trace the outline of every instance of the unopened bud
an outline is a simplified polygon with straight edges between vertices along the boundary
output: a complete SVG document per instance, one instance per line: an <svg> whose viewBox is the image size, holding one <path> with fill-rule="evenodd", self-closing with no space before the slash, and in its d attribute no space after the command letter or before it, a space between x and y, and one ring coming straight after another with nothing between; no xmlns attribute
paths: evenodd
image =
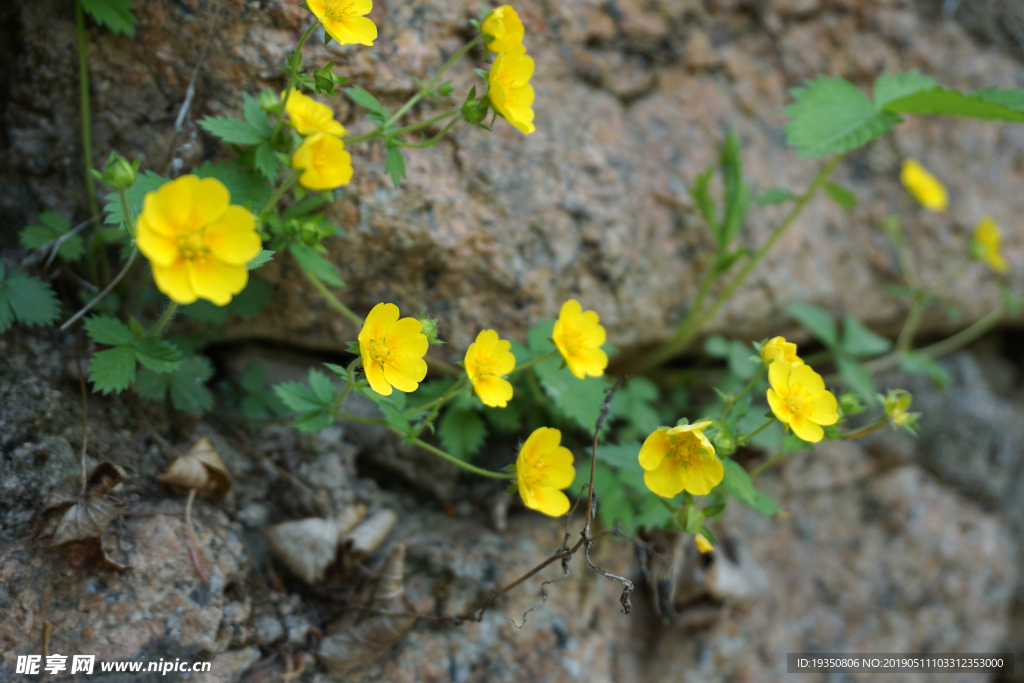
<svg viewBox="0 0 1024 683"><path fill-rule="evenodd" d="M908 412L912 401L912 395L908 392L904 390L890 390L884 399L884 408L893 426L907 429L913 432L917 426L917 419L920 414L916 413Z"/></svg>
<svg viewBox="0 0 1024 683"><path fill-rule="evenodd" d="M258 102L260 109L266 112L273 113L279 111L281 106L280 97L270 89L264 89L259 96Z"/></svg>
<svg viewBox="0 0 1024 683"><path fill-rule="evenodd" d="M111 153L102 175L102 178L105 183L118 190L130 188L135 184L138 165L138 161L131 163L115 153Z"/></svg>
<svg viewBox="0 0 1024 683"><path fill-rule="evenodd" d="M421 331L428 339L429 344L434 345L440 345L445 343L438 338L438 320L427 317L425 310L420 315L418 319L422 326Z"/></svg>
<svg viewBox="0 0 1024 683"><path fill-rule="evenodd" d="M449 80L439 86L437 90L438 95L445 97L450 96L454 91L454 87Z"/></svg>
<svg viewBox="0 0 1024 683"><path fill-rule="evenodd" d="M473 125L480 125L485 119L489 109L489 100L486 98L468 98L462 106L461 113L464 120Z"/></svg>
<svg viewBox="0 0 1024 683"><path fill-rule="evenodd" d="M844 415L856 415L864 412L866 408L857 392L850 391L841 395L839 399L839 405Z"/></svg>

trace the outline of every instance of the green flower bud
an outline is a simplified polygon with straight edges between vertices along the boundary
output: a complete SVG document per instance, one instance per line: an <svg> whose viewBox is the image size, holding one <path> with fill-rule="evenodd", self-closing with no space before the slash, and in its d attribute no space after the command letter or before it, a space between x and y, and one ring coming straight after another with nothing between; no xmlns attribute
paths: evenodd
<svg viewBox="0 0 1024 683"><path fill-rule="evenodd" d="M439 86L437 90L438 95L445 97L450 96L454 91L454 87L449 80Z"/></svg>
<svg viewBox="0 0 1024 683"><path fill-rule="evenodd" d="M130 163L122 157L112 152L102 174L102 178L105 183L118 190L131 188L135 183L137 170L139 162Z"/></svg>
<svg viewBox="0 0 1024 683"><path fill-rule="evenodd" d="M839 397L839 405L843 415L856 415L864 412L866 408L861 400L860 396L856 392L850 391L843 394Z"/></svg>
<svg viewBox="0 0 1024 683"><path fill-rule="evenodd" d="M271 113L278 112L281 106L281 102L278 95L269 89L264 89L259 96L258 103L261 110Z"/></svg>
<svg viewBox="0 0 1024 683"><path fill-rule="evenodd" d="M422 326L422 332L427 338L430 345L440 345L445 343L438 338L438 320L427 317L426 311L422 311L418 319Z"/></svg>
<svg viewBox="0 0 1024 683"><path fill-rule="evenodd" d="M306 222L301 225L300 230L300 235L303 242L312 245L319 244L321 237L319 226L313 222Z"/></svg>
<svg viewBox="0 0 1024 683"><path fill-rule="evenodd" d="M912 401L912 395L908 392L904 390L890 390L883 402L885 411L894 427L906 429L914 433L917 428L917 419L920 414L908 412L910 406Z"/></svg>
<svg viewBox="0 0 1024 683"><path fill-rule="evenodd" d="M489 99L486 97L476 98L476 87L474 85L461 108L461 116L469 123L475 125L481 125L487 115L489 107Z"/></svg>

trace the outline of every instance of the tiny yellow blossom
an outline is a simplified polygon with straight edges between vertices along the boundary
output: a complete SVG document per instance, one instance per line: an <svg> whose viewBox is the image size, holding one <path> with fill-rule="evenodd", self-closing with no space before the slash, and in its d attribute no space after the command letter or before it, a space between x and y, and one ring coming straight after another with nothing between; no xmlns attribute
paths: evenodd
<svg viewBox="0 0 1024 683"><path fill-rule="evenodd" d="M795 366L804 365L804 361L797 356L797 345L787 341L783 336L778 336L766 342L762 348L762 358L767 361L781 360Z"/></svg>
<svg viewBox="0 0 1024 683"><path fill-rule="evenodd" d="M499 53L511 46L521 44L524 36L524 27L518 15L510 5L502 5L491 12L483 22L481 26L481 32L493 38L486 45L491 52Z"/></svg>
<svg viewBox="0 0 1024 683"><path fill-rule="evenodd" d="M358 336L361 359L369 385L376 393L386 396L392 394L392 387L403 392L415 392L427 374L427 365L423 358L429 347L428 339L421 333L422 325L418 320L410 317L399 319L399 308L392 303L379 303L370 311Z"/></svg>
<svg viewBox="0 0 1024 683"><path fill-rule="evenodd" d="M200 298L224 306L247 285L248 275L246 264L260 252L262 244L252 213L243 207L230 204L230 193L221 181L211 178L202 179L194 175L187 175L166 183L145 196L142 210L137 219L137 246L151 262L155 281L158 288L179 304L189 304Z"/></svg>
<svg viewBox="0 0 1024 683"><path fill-rule="evenodd" d="M715 454L714 446L702 432L711 421L704 421L689 425L682 425L668 429L658 429L647 437L639 453L639 463L644 470L644 482L650 490L661 497L670 498L685 490L695 495L706 495L721 482L724 476L724 466Z"/></svg>
<svg viewBox="0 0 1024 683"><path fill-rule="evenodd" d="M947 191L941 182L914 159L906 159L903 163L901 173L901 181L905 188L918 202L921 206L930 211L937 212L944 212L948 206Z"/></svg>
<svg viewBox="0 0 1024 683"><path fill-rule="evenodd" d="M534 90L529 82L534 70L534 61L526 52L526 48L520 44L506 46L505 50L499 53L490 70L488 97L495 110L512 125L525 134L534 133L535 127L533 123L534 115L532 107L535 96Z"/></svg>
<svg viewBox="0 0 1024 683"><path fill-rule="evenodd" d="M464 367L477 394L485 405L504 408L513 395L512 385L501 376L512 372L515 366L515 356L510 352L511 342L499 339L498 333L493 330L483 330L478 335L475 342L469 346L464 361Z"/></svg>
<svg viewBox="0 0 1024 683"><path fill-rule="evenodd" d="M364 16L372 11L372 0L307 0L307 6L320 21L329 35L340 44L360 44L371 46L377 37L377 26Z"/></svg>
<svg viewBox="0 0 1024 683"><path fill-rule="evenodd" d="M698 533L695 537L695 542L696 546L701 553L706 553L714 550L714 547L708 539L702 534Z"/></svg>
<svg viewBox="0 0 1024 683"><path fill-rule="evenodd" d="M1001 252L1001 238L998 225L987 215L977 225L974 230L973 237L974 247L972 251L994 271L998 273L1006 273L1010 267Z"/></svg>
<svg viewBox="0 0 1024 683"><path fill-rule="evenodd" d="M293 168L305 169L298 182L304 187L314 190L332 190L350 182L353 172L350 153L345 149L343 141L333 135L325 133L316 133L306 138L292 156L291 161Z"/></svg>
<svg viewBox="0 0 1024 683"><path fill-rule="evenodd" d="M295 89L288 96L286 110L289 118L288 122L296 131L305 136L317 133L327 133L339 137L344 137L348 132L339 122L334 119L334 113L329 105L319 102ZM283 99L286 93L281 93Z"/></svg>
<svg viewBox="0 0 1024 683"><path fill-rule="evenodd" d="M561 433L557 428L540 427L531 434L521 448L517 457L516 470L518 489L526 506L553 517L561 516L569 510L570 505L568 496L561 490L571 485L575 477L574 460L571 451L560 445Z"/></svg>
<svg viewBox="0 0 1024 683"><path fill-rule="evenodd" d="M608 356L601 348L606 338L606 332L599 322L599 315L593 311L583 311L578 301L570 300L564 303L553 330L553 340L571 372L578 378L583 379L587 375L602 376L608 364Z"/></svg>
<svg viewBox="0 0 1024 683"><path fill-rule="evenodd" d="M821 425L832 425L838 421L837 401L834 395L825 389L823 378L807 365L795 366L782 361L775 361L769 367L769 379L771 387L767 392L768 403L776 417L782 422L789 425L796 436L805 441L814 443L819 441L825 436Z"/></svg>
<svg viewBox="0 0 1024 683"><path fill-rule="evenodd" d="M921 414L908 412L912 401L912 395L908 392L904 390L891 390L883 400L884 408L893 426L905 428L913 433L917 428L917 419Z"/></svg>

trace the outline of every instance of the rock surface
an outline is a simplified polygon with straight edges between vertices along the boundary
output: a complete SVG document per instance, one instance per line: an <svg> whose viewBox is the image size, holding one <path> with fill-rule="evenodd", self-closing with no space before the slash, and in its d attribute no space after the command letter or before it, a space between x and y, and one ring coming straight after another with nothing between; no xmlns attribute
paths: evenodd
<svg viewBox="0 0 1024 683"><path fill-rule="evenodd" d="M684 189L712 160L726 130L736 129L746 149L748 178L760 190L775 184L799 191L817 173L819 162L797 160L781 138L788 89L819 73L839 74L866 88L881 71L918 68L954 87L1016 86L1024 80L1024 66L996 47L989 47L952 20L926 19L912 0L749 1L641 0L525 0L517 4L536 63L537 132L527 138L500 122L493 134L461 128L437 148L408 155L409 179L396 191L384 175L380 146L355 146L356 176L331 213L348 231L331 245L348 287L343 296L359 312L385 299L414 314L426 307L441 317L447 352L456 358L482 327L521 339L532 322L555 314L563 301L573 296L600 313L614 345L643 345L664 338L688 307L709 260L710 239ZM879 221L899 211L923 272L934 273L964 247L967 231L986 213L1006 227L1010 264L1024 261L1024 244L1014 222L1023 210L1024 127L916 117L846 161L835 176L857 194L862 204L849 216L819 197L710 327L738 335L779 334L779 306L792 301L811 301L884 328L898 324L902 309L885 293L884 284L901 284ZM304 26L306 13L289 0L172 3L166 0L143 3L134 41L92 28L89 43L97 160L113 148L160 172L226 153L188 123L177 136L173 127L208 36L212 36L197 76L190 117L238 113L241 92L282 86L279 63ZM20 48L6 77L10 94L4 112L3 231L24 225L45 207L82 217L76 105L74 23L55 0L7 8L4 27ZM381 28L374 48L326 46L311 39L307 57L316 63L337 60L339 70L393 106L413 93L413 77L426 78L465 41L478 2L377 2L371 16ZM341 350L355 332L327 308L285 257L259 272L279 288L263 316L232 328L233 338L260 338L309 347ZM952 203L946 215L924 215L898 186L898 166L903 157L917 157L949 185ZM979 266L965 274L952 296L968 319L981 315L998 300ZM750 245L762 244L783 210L772 208L752 213L743 239ZM332 103L344 124L359 132L369 125L343 98ZM467 60L451 71L460 93L474 80ZM926 321L925 330L949 324L938 318Z"/></svg>

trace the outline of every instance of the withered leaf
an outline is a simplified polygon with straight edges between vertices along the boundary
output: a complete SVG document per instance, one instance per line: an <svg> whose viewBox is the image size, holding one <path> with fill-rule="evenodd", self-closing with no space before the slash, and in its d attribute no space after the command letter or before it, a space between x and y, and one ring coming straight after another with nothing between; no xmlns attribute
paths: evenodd
<svg viewBox="0 0 1024 683"><path fill-rule="evenodd" d="M391 510L382 510L370 516L342 537L341 545L345 555L346 562L352 563L364 559L373 553L383 542L397 522L397 514Z"/></svg>
<svg viewBox="0 0 1024 683"><path fill-rule="evenodd" d="M36 538L41 545L58 545L74 541L98 537L105 531L110 522L127 508L127 502L106 494L135 473L134 468L118 466L104 461L88 472L84 496L81 494L81 477L71 477L50 492L36 526L38 530Z"/></svg>
<svg viewBox="0 0 1024 683"><path fill-rule="evenodd" d="M59 524L50 545L58 545L72 541L76 541L100 536L106 529L110 522L124 511L128 505L127 501L121 501L111 496L87 497L67 510Z"/></svg>
<svg viewBox="0 0 1024 683"><path fill-rule="evenodd" d="M227 493L233 487L233 480L207 436L197 441L185 455L177 458L165 472L157 477L158 480L171 484L197 490L201 495L220 496Z"/></svg>
<svg viewBox="0 0 1024 683"><path fill-rule="evenodd" d="M346 508L338 517L326 519L312 518L286 522L269 527L262 532L275 555L293 574L309 585L315 585L323 580L326 570L335 560L341 534L347 532L365 515L366 509L362 504Z"/></svg>

